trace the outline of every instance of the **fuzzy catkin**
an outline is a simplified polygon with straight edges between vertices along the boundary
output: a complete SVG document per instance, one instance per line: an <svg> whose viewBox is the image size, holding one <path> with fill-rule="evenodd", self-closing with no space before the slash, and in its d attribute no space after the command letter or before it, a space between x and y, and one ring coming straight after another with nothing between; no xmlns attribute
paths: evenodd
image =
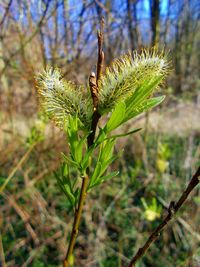
<svg viewBox="0 0 200 267"><path fill-rule="evenodd" d="M102 115L111 111L120 101L124 101L126 104L131 101L131 105L137 102L138 106L134 106L136 110L143 110L147 104L145 101L159 86L168 73L169 71L169 64L164 53L158 53L156 49L152 49L150 50L143 50L140 55L136 52L133 53L133 57L130 53L114 61L111 67L106 68L105 74L101 76L101 78L98 83L98 112ZM89 90L84 90L83 86L77 86L70 82L63 79L60 70L49 68L37 77L39 94L41 105L51 120L52 119L62 129L67 122L70 116L75 117L76 115L82 124L82 129L89 131L91 126L93 110L92 98ZM148 89L149 84L151 87L145 94L145 85Z"/></svg>
<svg viewBox="0 0 200 267"><path fill-rule="evenodd" d="M106 73L101 79L99 83L99 110L101 114L111 111L118 102L124 100L132 94L137 89L145 82L152 79L163 76L163 79L168 72L169 68L168 62L163 53L158 54L155 49L148 51L145 50L139 55L135 52L132 57L130 54L122 56L122 57L114 61L112 65L106 69Z"/></svg>
<svg viewBox="0 0 200 267"><path fill-rule="evenodd" d="M78 116L83 125L83 127L87 129L90 125L92 116L92 101L90 101L89 96L85 95L82 88L75 85L70 82L62 80L60 70L56 69L49 68L38 76L37 80L38 82L38 93L39 91L41 105L49 117L51 119L61 128L63 128L65 123L67 123L69 116Z"/></svg>

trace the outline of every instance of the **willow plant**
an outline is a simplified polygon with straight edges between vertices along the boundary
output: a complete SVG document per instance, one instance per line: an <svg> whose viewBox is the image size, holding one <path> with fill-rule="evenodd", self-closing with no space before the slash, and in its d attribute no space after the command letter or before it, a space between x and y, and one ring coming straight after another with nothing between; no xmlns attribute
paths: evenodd
<svg viewBox="0 0 200 267"><path fill-rule="evenodd" d="M136 52L122 56L113 62L111 66L106 68L104 74L102 74L102 67L104 56L102 49L102 33L98 31L99 55L97 65L97 74L91 73L88 87L78 86L71 82L63 80L61 72L57 69L49 68L37 77L40 101L42 106L49 117L52 120L66 133L70 151L69 155L63 155L63 163L60 172L56 174L57 181L60 187L73 207L74 213L74 221L69 244L65 259L63 263L65 267L73 265L73 254L75 242L77 236L84 203L88 193L104 182L118 175L118 170L111 172L107 171L109 167L120 155L114 153L114 146L118 138L132 134L141 129L134 129L127 133L117 135L112 132L128 121L148 110L158 105L164 100L164 96L151 97L162 83L168 73L169 65L164 53L158 53L156 49L144 50L139 54ZM99 120L106 115L107 120L102 128L98 127ZM70 176L70 171L75 168L78 174L76 178Z"/></svg>

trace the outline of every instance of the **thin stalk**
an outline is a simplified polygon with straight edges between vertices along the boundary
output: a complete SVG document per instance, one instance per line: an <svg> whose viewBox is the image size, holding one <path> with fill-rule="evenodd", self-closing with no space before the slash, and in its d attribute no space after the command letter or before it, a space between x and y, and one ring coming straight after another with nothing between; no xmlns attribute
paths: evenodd
<svg viewBox="0 0 200 267"><path fill-rule="evenodd" d="M4 251L2 239L1 230L0 233L0 262L2 263L2 267L6 267L6 263Z"/></svg>
<svg viewBox="0 0 200 267"><path fill-rule="evenodd" d="M98 112L98 81L100 78L102 71L104 58L104 54L102 50L103 42L103 30L104 22L102 18L101 25L101 30L97 32L98 42L98 53L97 72L97 76L92 72L89 78L89 82L93 104L94 109L91 127L92 132L91 133L88 137L88 148L94 143L95 135L98 122L100 118L100 114ZM87 188L89 180L89 169L88 167L86 177L83 177L80 195L77 210L76 208L74 219L70 240L66 256L64 261L63 262L63 267L68 267L72 265L73 263L73 254L75 243L78 233L84 204L87 194Z"/></svg>

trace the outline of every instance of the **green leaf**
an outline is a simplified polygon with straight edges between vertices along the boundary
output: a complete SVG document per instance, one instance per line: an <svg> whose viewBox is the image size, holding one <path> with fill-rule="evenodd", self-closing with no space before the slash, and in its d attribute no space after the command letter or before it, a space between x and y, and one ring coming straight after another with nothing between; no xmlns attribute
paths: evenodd
<svg viewBox="0 0 200 267"><path fill-rule="evenodd" d="M87 151L84 156L81 163L81 167L82 175L84 175L84 173L89 165L90 159L91 156L95 148L95 144L93 144Z"/></svg>
<svg viewBox="0 0 200 267"><path fill-rule="evenodd" d="M104 174L104 173L109 166L110 166L112 162L116 160L119 156L119 154L115 155L114 155L107 160L107 161L102 163L101 171L101 175Z"/></svg>
<svg viewBox="0 0 200 267"><path fill-rule="evenodd" d="M76 182L76 179L73 184L72 186L72 182L69 176L69 165L67 164L63 164L62 167L62 171L61 176L62 174L62 179L63 185L68 184L70 188L71 192L73 192L73 188Z"/></svg>
<svg viewBox="0 0 200 267"><path fill-rule="evenodd" d="M162 80L163 78L163 76L156 76L149 81L149 80L144 81L142 85L136 89L134 93L129 97L127 98L125 102L126 106L126 111L130 108L137 106L140 104L152 94L154 90Z"/></svg>
<svg viewBox="0 0 200 267"><path fill-rule="evenodd" d="M69 164L71 164L77 167L79 167L79 164L75 161L71 159L63 153L61 151L61 154L63 158L63 160L64 160Z"/></svg>
<svg viewBox="0 0 200 267"><path fill-rule="evenodd" d="M101 170L102 164L101 162L97 162L96 166L92 175L90 179L89 187L91 185L92 185L101 174Z"/></svg>
<svg viewBox="0 0 200 267"><path fill-rule="evenodd" d="M83 153L83 148L86 147L87 147L87 138L90 133L90 132L87 131L84 136L80 136L78 132L81 123L79 119L76 117L70 117L68 126L66 129L69 143L70 147L71 157L73 161L77 162L79 166L78 168L80 169L81 161L82 163Z"/></svg>
<svg viewBox="0 0 200 267"><path fill-rule="evenodd" d="M68 177L69 173L69 169L67 164L63 164L62 167L62 176L64 177Z"/></svg>
<svg viewBox="0 0 200 267"><path fill-rule="evenodd" d="M87 138L89 134L87 133L86 132L85 136L83 136L79 142L78 142L75 153L77 162L80 164L82 160L83 145L84 146L86 147Z"/></svg>
<svg viewBox="0 0 200 267"><path fill-rule="evenodd" d="M108 160L112 155L113 149L115 142L115 140L114 139L110 139L105 141L103 141L105 142L100 145L100 149L99 154L98 161L104 162Z"/></svg>
<svg viewBox="0 0 200 267"><path fill-rule="evenodd" d="M126 106L124 102L121 102L118 104L117 105L112 113L112 114L109 120L104 128L104 130L106 134L117 128L123 121L125 114L126 110Z"/></svg>
<svg viewBox="0 0 200 267"><path fill-rule="evenodd" d="M73 208L76 203L76 197L74 191L73 193L73 189L76 183L76 179L72 186L71 179L69 177L69 171L68 166L67 164L63 164L60 168L58 172L54 172L56 178L59 186L61 190L66 196L67 198L70 202Z"/></svg>
<svg viewBox="0 0 200 267"><path fill-rule="evenodd" d="M100 177L100 180L103 182L112 178L118 175L119 173L119 171L113 171L115 172L111 172L110 174Z"/></svg>
<svg viewBox="0 0 200 267"><path fill-rule="evenodd" d="M71 153L73 160L77 161L78 163L77 158L77 146L79 142L78 133L78 121L77 117L73 118L75 117L70 117L69 120L69 124L67 128L67 133L70 146Z"/></svg>
<svg viewBox="0 0 200 267"><path fill-rule="evenodd" d="M66 196L67 198L70 202L73 207L74 204L72 198L71 198L66 190L65 186L62 180L61 180L56 172L54 172L55 176L57 180L57 182L61 190Z"/></svg>
<svg viewBox="0 0 200 267"><path fill-rule="evenodd" d="M134 107L133 105L133 108L128 110L124 118L123 123L129 120L146 111L158 105L164 100L165 96L161 96L159 97L151 98L144 101L143 102L141 105Z"/></svg>
<svg viewBox="0 0 200 267"><path fill-rule="evenodd" d="M104 142L105 140L114 139L127 136L137 132L141 130L143 128L139 128L135 129L129 132L122 134L114 135L106 138L105 137Z"/></svg>
<svg viewBox="0 0 200 267"><path fill-rule="evenodd" d="M119 171L114 171L116 172L111 172L110 174L103 176L102 176L95 182L91 185L89 186L88 190L89 190L94 187L102 183L107 180L112 178L118 175L119 173Z"/></svg>
<svg viewBox="0 0 200 267"><path fill-rule="evenodd" d="M106 136L105 130L101 128L99 128L100 130L99 129L99 134L95 141L95 145L96 147L104 141Z"/></svg>
<svg viewBox="0 0 200 267"><path fill-rule="evenodd" d="M66 195L72 204L72 206L74 206L76 198L75 200L75 198L72 191L71 190L69 185L67 184L62 185L64 186L64 190L66 194Z"/></svg>
<svg viewBox="0 0 200 267"><path fill-rule="evenodd" d="M99 180L97 180L97 181L91 184L89 184L87 191L88 192L94 187L99 185L103 182Z"/></svg>

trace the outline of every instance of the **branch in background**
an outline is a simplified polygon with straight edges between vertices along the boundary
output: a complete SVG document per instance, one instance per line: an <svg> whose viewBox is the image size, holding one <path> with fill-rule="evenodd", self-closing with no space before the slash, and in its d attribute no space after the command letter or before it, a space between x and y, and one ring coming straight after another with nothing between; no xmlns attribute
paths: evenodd
<svg viewBox="0 0 200 267"><path fill-rule="evenodd" d="M138 252L136 254L132 259L129 265L129 267L133 267L139 259L143 258L142 257L146 252L150 246L157 238L159 236L161 232L171 220L174 216L179 210L187 199L189 195L192 191L200 182L200 166L199 166L196 172L193 176L185 191L182 194L177 203L171 202L171 203L168 210L168 214L155 230L149 237L143 247L139 248Z"/></svg>
<svg viewBox="0 0 200 267"><path fill-rule="evenodd" d="M2 19L0 23L0 27L2 27L7 16L9 12L10 8L12 4L12 1L14 0L10 0L5 10L5 12Z"/></svg>
<svg viewBox="0 0 200 267"><path fill-rule="evenodd" d="M36 27L34 32L26 40L20 44L20 47L16 49L12 54L11 52L9 59L4 58L5 63L6 63L3 69L1 70L0 75L0 76L4 74L5 71L9 65L13 57L15 56L23 49L28 45L40 30L40 29L42 26L45 18L49 9L50 1L48 1L43 12L42 16L39 21ZM52 12L50 16L49 17L54 13ZM56 8L57 10L57 7Z"/></svg>

